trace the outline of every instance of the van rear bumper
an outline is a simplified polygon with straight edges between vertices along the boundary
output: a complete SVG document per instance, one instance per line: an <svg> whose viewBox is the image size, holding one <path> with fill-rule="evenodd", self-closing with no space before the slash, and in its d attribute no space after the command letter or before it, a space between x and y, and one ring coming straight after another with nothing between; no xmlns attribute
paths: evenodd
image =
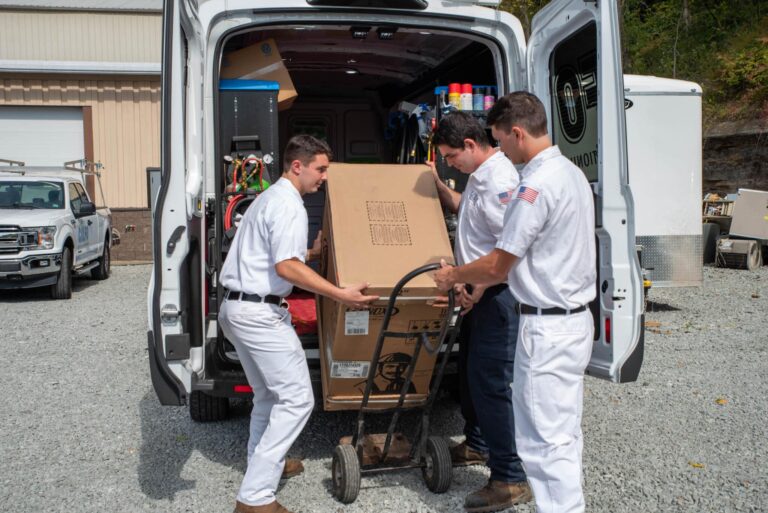
<svg viewBox="0 0 768 513"><path fill-rule="evenodd" d="M222 370L206 378L192 379L192 391L199 391L214 397L241 398L248 398L252 395L249 388L244 389L249 386L244 372L240 369L234 370ZM318 359L308 359L308 367L310 378L317 404L322 404L322 383L320 363ZM453 353L450 358L445 371L445 379L443 379L442 388L451 389L457 385L458 364L457 366L458 353Z"/></svg>
<svg viewBox="0 0 768 513"><path fill-rule="evenodd" d="M205 378L192 379L192 391L201 391L208 395L216 397L239 398L247 398L251 396L250 388L245 373L241 370L226 370ZM321 377L319 365L313 366L310 361L309 372L312 386L316 396L321 393Z"/></svg>

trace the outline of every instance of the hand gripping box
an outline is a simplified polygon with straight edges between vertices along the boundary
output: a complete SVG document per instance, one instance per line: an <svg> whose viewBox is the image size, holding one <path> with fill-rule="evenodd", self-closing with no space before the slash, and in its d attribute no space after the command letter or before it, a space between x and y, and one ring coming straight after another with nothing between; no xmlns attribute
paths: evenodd
<svg viewBox="0 0 768 513"><path fill-rule="evenodd" d="M382 298L368 310L357 311L323 297L318 303L318 310L324 405L325 410L359 409L371 362L391 291L400 279L415 268L444 260L454 262L442 211L431 172L423 165L385 165L332 163L328 172L326 204L323 223L323 257L322 272L329 281L342 287L368 282L367 293ZM403 332L439 331L446 313L445 309L431 306L432 300L440 294L429 273L416 277L401 291L388 330ZM417 338L386 338L380 359L375 363L376 376L369 406L391 407L395 405L405 379L405 370L412 357ZM405 405L421 405L427 397L436 357L422 348Z"/></svg>

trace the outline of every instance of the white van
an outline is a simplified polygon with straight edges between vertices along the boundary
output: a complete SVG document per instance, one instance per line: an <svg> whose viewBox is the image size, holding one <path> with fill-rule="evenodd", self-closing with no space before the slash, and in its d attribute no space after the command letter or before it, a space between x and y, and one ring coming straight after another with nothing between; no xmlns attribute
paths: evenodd
<svg viewBox="0 0 768 513"><path fill-rule="evenodd" d="M547 106L554 142L581 168L593 186L596 210L595 236L598 244L598 297L591 306L597 330L588 375L621 383L636 380L643 358L643 284L636 246L632 195L628 186L623 81L619 40L619 13L615 2L554 0L534 17L531 38L526 42L519 19L495 8L499 2L478 0L165 0L164 15L162 130L161 160L162 178L154 221L154 269L148 293L148 341L152 382L162 405L189 405L195 420L214 420L226 417L229 399L250 393L244 374L215 322L221 290L217 279L226 246L227 162L230 152L261 150L271 180L280 176L279 151L292 134L309 133L326 138L340 162L403 163L412 155L395 113L401 103L435 105L435 87L458 83L481 84L501 95L524 88L536 94ZM275 45L281 58L268 66L288 72L264 83L245 80L259 77L258 70L238 76L245 81L233 87L230 58L255 45L268 55ZM302 335L313 380L320 387L317 335ZM305 198L310 218L309 242L313 240L322 211L323 194ZM297 95L285 101L293 87Z"/></svg>

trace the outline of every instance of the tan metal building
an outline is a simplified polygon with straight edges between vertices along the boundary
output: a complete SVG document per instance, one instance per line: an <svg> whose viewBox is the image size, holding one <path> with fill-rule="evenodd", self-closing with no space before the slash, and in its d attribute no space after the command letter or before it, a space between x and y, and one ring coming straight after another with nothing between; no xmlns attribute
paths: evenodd
<svg viewBox="0 0 768 513"><path fill-rule="evenodd" d="M115 212L115 226L125 232L124 242L130 246L132 236L145 240L136 248L122 246L115 258L146 259L149 254L149 202L147 168L160 166L160 73L162 25L162 0L0 0L0 158L25 161L29 165L59 165L65 161L86 158L103 163L102 183L106 202ZM121 218L129 222L121 227Z"/></svg>

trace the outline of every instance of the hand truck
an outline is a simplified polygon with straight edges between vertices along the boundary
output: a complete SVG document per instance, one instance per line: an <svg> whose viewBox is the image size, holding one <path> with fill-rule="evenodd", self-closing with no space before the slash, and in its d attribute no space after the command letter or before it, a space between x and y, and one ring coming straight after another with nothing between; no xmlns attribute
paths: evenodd
<svg viewBox="0 0 768 513"><path fill-rule="evenodd" d="M332 481L333 495L341 502L347 504L355 501L359 493L362 475L412 468L420 468L427 487L434 493L442 493L448 490L452 477L452 464L449 446L445 438L429 435L430 413L442 380L445 368L458 334L462 318L459 310L454 308L455 300L453 289L448 294L448 307L439 331L395 332L389 330L389 325L397 299L403 287L416 276L440 269L442 265L435 263L420 267L405 275L396 285L391 293L370 365L355 430L350 444L340 443L334 450L332 464ZM405 380L402 385L396 406L389 408L376 408L368 406L377 370L377 366L386 338L410 338L417 338L412 357L405 371ZM430 354L435 354L444 346L444 351L436 366L429 392L422 405L405 408L404 404L422 347ZM402 410L422 408L421 420L414 443L406 460L397 462L387 462L387 457L390 452L394 432ZM364 464L365 415L369 413L392 413L381 455L377 463ZM433 345L429 337L437 337L437 344Z"/></svg>

